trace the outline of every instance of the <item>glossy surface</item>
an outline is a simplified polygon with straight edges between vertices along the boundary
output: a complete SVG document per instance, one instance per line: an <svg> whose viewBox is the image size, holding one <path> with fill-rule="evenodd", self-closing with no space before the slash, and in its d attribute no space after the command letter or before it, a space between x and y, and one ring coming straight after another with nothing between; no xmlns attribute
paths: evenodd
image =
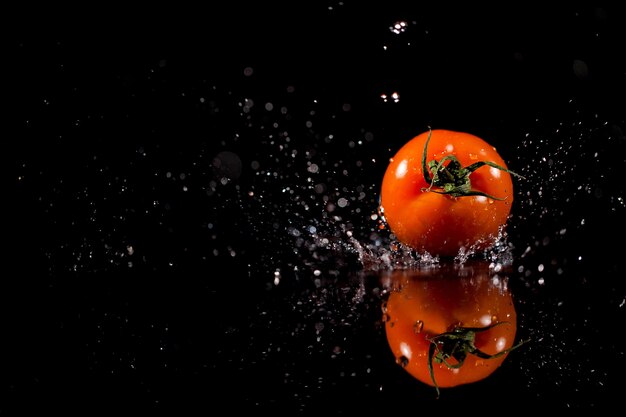
<svg viewBox="0 0 626 417"><path fill-rule="evenodd" d="M474 196L454 197L428 191L430 184L425 181L422 166L422 159L429 132L423 132L404 144L391 159L383 178L381 192L381 209L388 225L399 241L421 252L427 252L432 255L455 256L462 250L484 249L494 244L510 213L514 198L513 182L509 173L486 165L473 172L470 176L472 189L496 197ZM453 154L464 168L479 161L490 161L502 167L508 166L493 146L477 136L468 133L434 129L430 140L426 161L439 160Z"/></svg>
<svg viewBox="0 0 626 417"><path fill-rule="evenodd" d="M482 380L497 370L509 353L501 353L515 346L517 327L517 315L512 295L508 286L508 276L491 272L487 263L476 263L462 267L440 266L414 271L396 271L388 277L392 289L383 307L383 314L387 339L397 363L421 382L431 385L437 384L441 388L457 386ZM433 363L433 377L429 369L431 339L459 327L468 328L492 328L475 334L474 347L488 355L500 355L489 360L470 353L462 363L450 357L447 363Z"/></svg>

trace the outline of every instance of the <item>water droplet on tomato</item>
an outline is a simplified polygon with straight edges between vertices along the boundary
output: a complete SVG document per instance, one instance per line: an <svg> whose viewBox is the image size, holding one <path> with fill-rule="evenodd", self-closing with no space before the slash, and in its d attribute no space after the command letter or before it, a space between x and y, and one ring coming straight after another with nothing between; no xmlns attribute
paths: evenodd
<svg viewBox="0 0 626 417"><path fill-rule="evenodd" d="M414 324L414 332L417 334L421 333L421 330L422 332L424 326L424 322L421 320L417 320Z"/></svg>
<svg viewBox="0 0 626 417"><path fill-rule="evenodd" d="M383 322L387 322L391 320L390 316L388 315L390 314L384 313L382 316L382 320Z"/></svg>
<svg viewBox="0 0 626 417"><path fill-rule="evenodd" d="M396 359L396 363L402 367L404 368L408 365L409 361L409 359L405 356L403 355L397 358Z"/></svg>

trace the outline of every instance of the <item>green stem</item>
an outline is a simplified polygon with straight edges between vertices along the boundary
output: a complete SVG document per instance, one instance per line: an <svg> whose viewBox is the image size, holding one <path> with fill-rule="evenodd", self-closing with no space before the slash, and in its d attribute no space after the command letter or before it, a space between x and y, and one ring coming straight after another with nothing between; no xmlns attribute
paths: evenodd
<svg viewBox="0 0 626 417"><path fill-rule="evenodd" d="M433 361L437 363L442 363L450 369L458 369L463 365L468 355L471 354L483 359L494 359L502 356L517 348L528 341L521 341L516 345L492 355L482 351L475 346L475 340L476 334L489 330L496 326L504 324L510 324L507 322L498 322L485 327L455 327L451 331L442 333L427 339L430 343L428 357L428 368L430 376L439 398L440 393L439 387L436 381L434 373ZM448 360L453 358L455 363L452 363Z"/></svg>
<svg viewBox="0 0 626 417"><path fill-rule="evenodd" d="M425 182L429 184L427 188L422 188L422 191L431 191L436 193L450 195L454 197L481 196L487 197L496 200L505 200L507 197L501 198L476 190L472 189L471 184L470 175L479 168L486 165L503 171L520 178L524 177L493 162L489 161L479 161L465 167L462 166L455 155L446 155L439 162L435 159L427 162L427 153L428 147L432 134L432 129L429 128L429 133L425 143L422 158L422 169Z"/></svg>

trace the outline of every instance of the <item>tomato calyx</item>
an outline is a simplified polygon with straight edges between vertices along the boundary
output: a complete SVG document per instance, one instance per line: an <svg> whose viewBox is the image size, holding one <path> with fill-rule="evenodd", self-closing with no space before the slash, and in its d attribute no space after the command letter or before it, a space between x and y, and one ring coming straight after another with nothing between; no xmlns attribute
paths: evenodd
<svg viewBox="0 0 626 417"><path fill-rule="evenodd" d="M432 130L430 130L424 146L422 158L422 169L424 177L426 183L430 184L429 187L422 188L422 191L431 191L436 193L449 195L453 197L482 196L496 200L505 200L507 197L501 198L476 190L472 189L470 175L478 169L486 165L503 171L516 176L523 178L522 176L499 165L490 161L478 161L464 168L454 155L446 155L439 162L435 159L427 162L427 150L432 134ZM448 165L444 165L447 161Z"/></svg>
<svg viewBox="0 0 626 417"><path fill-rule="evenodd" d="M444 363L449 369L457 369L462 366L468 354L471 354L483 359L494 359L504 355L522 345L526 341L522 341L516 345L492 355L482 351L475 346L475 338L477 333L488 331L494 327L504 324L510 324L504 321L495 323L485 327L466 327L456 326L450 331L439 334L427 339L430 343L428 355L428 368L432 382L437 392L437 397L441 394L434 375L433 361L438 364Z"/></svg>

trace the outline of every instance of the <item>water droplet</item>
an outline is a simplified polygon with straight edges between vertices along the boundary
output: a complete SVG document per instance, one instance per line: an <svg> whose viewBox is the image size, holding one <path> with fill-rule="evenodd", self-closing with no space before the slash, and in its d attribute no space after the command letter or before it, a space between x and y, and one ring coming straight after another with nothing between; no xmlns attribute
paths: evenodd
<svg viewBox="0 0 626 417"><path fill-rule="evenodd" d="M422 320L418 320L414 323L413 330L414 328L414 333L418 334L422 331L424 326L424 322Z"/></svg>
<svg viewBox="0 0 626 417"><path fill-rule="evenodd" d="M383 314L387 314L387 302L383 302L381 306L381 309Z"/></svg>
<svg viewBox="0 0 626 417"><path fill-rule="evenodd" d="M402 367L404 368L408 365L409 361L409 359L405 356L403 355L397 358L396 359L396 363Z"/></svg>
<svg viewBox="0 0 626 417"><path fill-rule="evenodd" d="M387 322L391 320L390 315L386 313L383 313L382 317L382 321L385 322Z"/></svg>
<svg viewBox="0 0 626 417"><path fill-rule="evenodd" d="M395 23L388 29L393 33L398 34L402 33L406 30L407 26L407 22L405 21L399 21Z"/></svg>

